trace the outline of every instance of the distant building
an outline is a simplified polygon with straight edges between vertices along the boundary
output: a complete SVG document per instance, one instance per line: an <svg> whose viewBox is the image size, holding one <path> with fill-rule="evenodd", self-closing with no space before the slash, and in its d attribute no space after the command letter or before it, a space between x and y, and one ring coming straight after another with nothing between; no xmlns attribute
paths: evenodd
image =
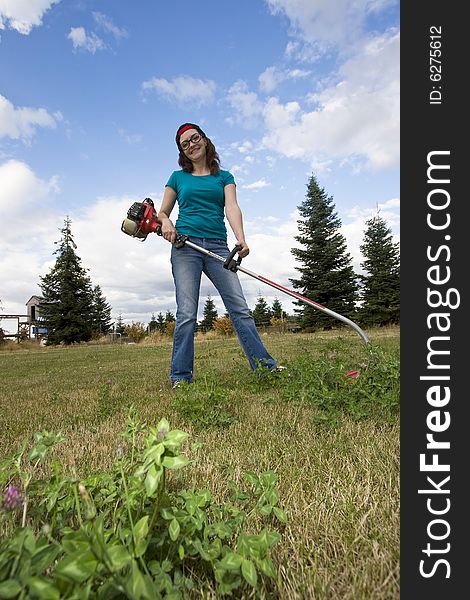
<svg viewBox="0 0 470 600"><path fill-rule="evenodd" d="M15 338L18 342L22 340L34 337L38 339L47 334L47 328L43 326L40 310L40 304L43 298L34 294L26 303L27 309L27 314L10 314L0 313L0 326L3 330L3 338ZM6 321L16 321L16 333L7 332L1 325Z"/></svg>
<svg viewBox="0 0 470 600"><path fill-rule="evenodd" d="M26 304L27 308L28 322L31 324L40 319L40 304L43 299L42 297L33 294Z"/></svg>
<svg viewBox="0 0 470 600"><path fill-rule="evenodd" d="M36 337L47 334L47 328L41 327L39 322L41 319L40 308L40 304L43 299L42 297L33 294L26 304L27 308L27 312L28 322L30 330L30 337Z"/></svg>

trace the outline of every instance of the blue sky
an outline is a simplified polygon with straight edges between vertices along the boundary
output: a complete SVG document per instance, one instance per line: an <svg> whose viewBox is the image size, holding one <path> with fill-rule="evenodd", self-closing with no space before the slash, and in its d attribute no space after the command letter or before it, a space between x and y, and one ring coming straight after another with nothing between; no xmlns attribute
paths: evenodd
<svg viewBox="0 0 470 600"><path fill-rule="evenodd" d="M131 203L149 196L159 205L168 176L178 165L174 135L179 124L188 120L199 123L216 145L223 167L234 173L250 252L243 265L289 288L289 278L298 276L291 250L297 230L298 206L303 202L309 177L313 174L333 199L356 271L360 272L360 249L365 221L379 211L399 240L399 3L391 0L209 0L201 2L141 0L0 0L0 215L3 226L0 241L0 297L4 314L23 314L29 296L40 293L39 280L55 263L53 252L66 216L70 216L78 253L94 284L100 285L117 319L148 322L152 314L176 309L169 260L169 244L153 235L142 244L124 235L119 228ZM249 306L253 308L260 294L271 304L276 296L288 312L292 312L291 299L240 273ZM225 311L215 289L203 278L200 309L210 293L221 315Z"/></svg>

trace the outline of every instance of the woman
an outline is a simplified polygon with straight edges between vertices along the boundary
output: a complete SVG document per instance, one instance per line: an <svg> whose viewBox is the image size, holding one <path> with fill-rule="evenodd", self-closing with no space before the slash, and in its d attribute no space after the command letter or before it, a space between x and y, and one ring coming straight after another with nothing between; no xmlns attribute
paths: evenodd
<svg viewBox="0 0 470 600"><path fill-rule="evenodd" d="M220 161L214 145L197 124L185 123L177 129L176 142L179 152L179 164L182 169L172 173L166 185L158 218L161 223L162 236L174 245L177 233L187 235L193 243L225 258L229 253L224 213L236 238L240 257L247 257L249 250L245 238L241 211L237 202L235 182L232 173L220 169ZM219 292L252 369L266 367L272 370L282 370L263 345L247 305L237 274L224 268L221 262L184 245L180 248L172 247L171 256L172 271L175 285L177 307L170 375L171 386L176 388L180 381L192 382L194 362L194 335L197 318L201 276L203 271ZM179 211L175 227L169 217L177 201Z"/></svg>

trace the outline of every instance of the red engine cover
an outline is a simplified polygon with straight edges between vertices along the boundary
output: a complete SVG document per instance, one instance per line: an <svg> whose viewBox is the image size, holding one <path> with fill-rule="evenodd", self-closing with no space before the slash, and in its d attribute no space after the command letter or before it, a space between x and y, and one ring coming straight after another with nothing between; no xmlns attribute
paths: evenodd
<svg viewBox="0 0 470 600"><path fill-rule="evenodd" d="M157 218L157 214L153 206L144 201L143 203L146 207L141 221L139 224L139 229L145 236L151 233L155 232L157 233L160 228L160 224Z"/></svg>

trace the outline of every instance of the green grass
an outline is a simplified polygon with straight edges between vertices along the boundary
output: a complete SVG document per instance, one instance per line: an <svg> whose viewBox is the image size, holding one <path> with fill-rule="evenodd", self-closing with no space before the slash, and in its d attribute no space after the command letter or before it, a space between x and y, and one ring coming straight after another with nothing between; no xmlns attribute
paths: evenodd
<svg viewBox="0 0 470 600"><path fill-rule="evenodd" d="M282 600L299 599L385 600L399 598L399 442L398 375L399 329L368 330L375 356L373 361L356 334L344 330L314 334L274 334L263 337L269 351L288 368L286 373L252 375L236 339L196 339L196 383L172 393L168 379L171 340L154 345L92 346L0 352L0 427L0 459L13 453L23 439L41 430L62 431L69 439L56 448L60 461L83 477L94 471L109 469L114 462L121 431L125 430L129 405L135 406L141 420L152 426L165 416L174 427L191 433L184 452L194 463L181 476L184 487L207 487L220 503L228 497L229 480L239 481L243 472L274 470L278 476L279 502L289 518L280 542L273 550L276 572L276 590L267 597ZM354 383L343 375L363 363L369 366ZM208 586L193 593L192 598L215 598Z"/></svg>

